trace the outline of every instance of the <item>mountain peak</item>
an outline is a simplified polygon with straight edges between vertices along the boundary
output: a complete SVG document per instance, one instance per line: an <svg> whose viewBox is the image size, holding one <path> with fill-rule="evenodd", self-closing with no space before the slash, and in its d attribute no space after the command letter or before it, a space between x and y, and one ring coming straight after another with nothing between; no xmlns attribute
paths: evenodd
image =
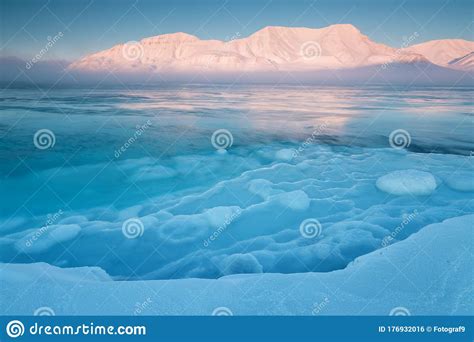
<svg viewBox="0 0 474 342"><path fill-rule="evenodd" d="M280 26L267 26L252 34L250 37L271 36L277 37L283 34L285 34L294 30L297 30L301 28L286 27Z"/></svg>
<svg viewBox="0 0 474 342"><path fill-rule="evenodd" d="M351 24L334 24L325 28L325 29L338 31L339 32L351 33L355 34L359 34L361 33L359 29L353 25Z"/></svg>
<svg viewBox="0 0 474 342"><path fill-rule="evenodd" d="M474 42L461 39L443 39L439 40L434 40L410 46L404 49L405 51L414 52L425 56L433 63L442 66L449 66L449 62L457 58L465 56L474 50Z"/></svg>
<svg viewBox="0 0 474 342"><path fill-rule="evenodd" d="M142 42L147 43L147 42L166 41L179 41L183 42L190 41L197 41L200 39L199 38L193 35L187 33L181 32L177 32L175 33L171 33L159 35L142 39L141 43Z"/></svg>
<svg viewBox="0 0 474 342"><path fill-rule="evenodd" d="M290 30L292 29L291 27L277 26L267 26L256 32L270 32L268 33L274 32L278 32L286 30Z"/></svg>
<svg viewBox="0 0 474 342"><path fill-rule="evenodd" d="M361 34L360 30L351 24L336 24L321 28L290 27L280 26L267 26L255 32L252 36L271 35L286 34L294 32L295 33L299 33L306 32L304 33L317 32L336 32L342 34L348 35L353 34Z"/></svg>

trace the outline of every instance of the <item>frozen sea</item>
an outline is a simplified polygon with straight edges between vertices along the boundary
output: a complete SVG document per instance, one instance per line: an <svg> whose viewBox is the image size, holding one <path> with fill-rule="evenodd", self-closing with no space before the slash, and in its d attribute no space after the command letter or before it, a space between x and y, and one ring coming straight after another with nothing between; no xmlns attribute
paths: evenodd
<svg viewBox="0 0 474 342"><path fill-rule="evenodd" d="M5 264L44 263L61 268L98 267L114 280L158 280L192 278L216 279L224 276L261 273L290 274L343 270L357 258L402 241L429 225L474 213L473 108L473 88L413 87L409 89L389 87L303 87L295 86L189 85L187 86L80 89L2 89L0 101L0 188L0 262ZM459 221L472 227L472 217Z"/></svg>

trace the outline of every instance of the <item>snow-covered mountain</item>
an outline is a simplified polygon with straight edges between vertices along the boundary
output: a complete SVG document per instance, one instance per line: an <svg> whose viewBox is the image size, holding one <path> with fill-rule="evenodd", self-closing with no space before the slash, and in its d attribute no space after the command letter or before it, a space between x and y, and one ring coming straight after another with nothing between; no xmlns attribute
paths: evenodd
<svg viewBox="0 0 474 342"><path fill-rule="evenodd" d="M474 52L471 52L466 55L452 60L448 63L450 67L459 69L466 70L474 71Z"/></svg>
<svg viewBox="0 0 474 342"><path fill-rule="evenodd" d="M416 53L424 56L432 63L446 67L451 67L470 70L469 67L465 68L463 67L469 65L469 63L466 64L462 63L455 63L452 61L465 57L473 52L474 52L474 42L461 39L446 39L442 40L434 40L411 46L403 49L404 52L411 53Z"/></svg>
<svg viewBox="0 0 474 342"><path fill-rule="evenodd" d="M232 72L246 70L265 72L279 70L298 71L353 68L396 63L428 62L427 58L416 52L399 50L372 41L355 27L348 24L338 24L319 29L280 27L266 27L248 37L225 42L217 40L201 40L194 36L184 33L167 34L143 39L139 42L130 42L114 46L110 49L86 56L70 65L70 70L91 71L149 72L154 71L166 72L198 70L213 72Z"/></svg>

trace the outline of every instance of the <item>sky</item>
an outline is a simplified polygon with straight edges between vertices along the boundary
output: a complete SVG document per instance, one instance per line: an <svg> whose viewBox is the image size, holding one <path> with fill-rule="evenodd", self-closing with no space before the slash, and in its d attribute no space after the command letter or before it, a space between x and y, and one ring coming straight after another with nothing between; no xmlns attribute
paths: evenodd
<svg viewBox="0 0 474 342"><path fill-rule="evenodd" d="M434 39L453 38L473 39L473 4L466 0L354 0L350 1L344 0L202 0L57 0L0 0L1 56L14 56L29 60L61 31L63 35L43 59L72 61L90 53L106 49L120 43L166 33L183 32L195 35L202 39L217 39L224 40L245 37L266 26L285 26L318 28L339 23L349 23L354 25L373 40L395 47L400 47L405 39L418 32L417 43Z"/></svg>

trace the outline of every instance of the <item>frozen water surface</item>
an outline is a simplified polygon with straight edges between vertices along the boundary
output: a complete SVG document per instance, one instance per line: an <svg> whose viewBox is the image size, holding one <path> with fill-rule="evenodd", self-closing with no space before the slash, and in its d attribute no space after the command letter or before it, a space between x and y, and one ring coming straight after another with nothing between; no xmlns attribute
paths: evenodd
<svg viewBox="0 0 474 342"><path fill-rule="evenodd" d="M44 262L60 267L97 266L116 280L195 278L216 278L234 274L327 272L344 268L356 258L407 238L427 225L473 213L472 108L472 88L413 88L408 90L383 87L347 88L240 86L205 87L197 85L177 88L105 89L53 89L46 96L38 90L3 90L0 105L1 200L0 205L0 261L6 263ZM43 150L35 147L32 136L40 129L50 129L55 135L54 146ZM230 131L232 143L226 150L216 150L210 138L219 129ZM402 147L390 143L390 133L401 129L409 135ZM302 222L312 222L312 227L305 227Z"/></svg>

